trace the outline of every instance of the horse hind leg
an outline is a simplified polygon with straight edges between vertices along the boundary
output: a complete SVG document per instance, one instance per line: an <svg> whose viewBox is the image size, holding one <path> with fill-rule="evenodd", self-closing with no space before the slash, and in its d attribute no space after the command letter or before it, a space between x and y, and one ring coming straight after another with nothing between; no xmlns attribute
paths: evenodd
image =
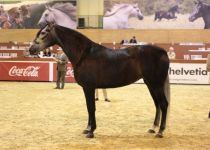
<svg viewBox="0 0 210 150"><path fill-rule="evenodd" d="M152 128L148 130L148 133L155 133L155 129L158 127L159 127L160 118L161 112L160 107L158 103L157 97L156 97L155 93L152 88L147 81L144 81L146 84L148 88L153 99L155 105L156 111L154 122Z"/></svg>
<svg viewBox="0 0 210 150"><path fill-rule="evenodd" d="M166 96L164 92L164 87L158 87L160 88L156 88L154 91L156 96L157 96L157 100L161 110L162 114L161 118L161 122L159 130L157 134L156 133L156 137L162 138L163 137L163 133L166 127L166 123L168 108L168 102Z"/></svg>

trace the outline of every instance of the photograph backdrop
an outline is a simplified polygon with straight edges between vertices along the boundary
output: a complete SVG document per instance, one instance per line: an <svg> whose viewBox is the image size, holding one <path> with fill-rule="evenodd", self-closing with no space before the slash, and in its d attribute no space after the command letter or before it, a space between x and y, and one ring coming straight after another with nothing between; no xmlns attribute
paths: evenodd
<svg viewBox="0 0 210 150"><path fill-rule="evenodd" d="M210 28L210 0L104 0L104 16L103 21L105 29L126 29L130 28L139 29L199 29ZM203 21L206 20L206 22Z"/></svg>
<svg viewBox="0 0 210 150"><path fill-rule="evenodd" d="M102 27L105 29L205 29L210 29L210 0L98 0L104 2L104 16L98 21L103 23ZM28 29L39 28L45 25L45 21L51 21L63 26L71 28L75 28L78 26L77 17L77 0L0 0L0 29ZM100 15L98 14L94 14L95 16ZM87 19L86 22L91 20Z"/></svg>
<svg viewBox="0 0 210 150"><path fill-rule="evenodd" d="M3 29L28 29L39 28L45 25L47 21L50 22L54 22L58 24L72 28L76 28L76 0L44 0L29 0L31 1L21 0L17 1L11 0L1 0L0 3L0 28Z"/></svg>

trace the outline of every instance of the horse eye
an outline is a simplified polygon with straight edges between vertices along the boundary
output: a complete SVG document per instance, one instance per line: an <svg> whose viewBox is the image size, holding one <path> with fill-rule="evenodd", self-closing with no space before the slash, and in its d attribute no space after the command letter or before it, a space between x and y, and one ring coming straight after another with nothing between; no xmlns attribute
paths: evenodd
<svg viewBox="0 0 210 150"><path fill-rule="evenodd" d="M41 35L45 35L46 33L45 32L41 32Z"/></svg>
<svg viewBox="0 0 210 150"><path fill-rule="evenodd" d="M45 18L46 17L50 14L45 14Z"/></svg>

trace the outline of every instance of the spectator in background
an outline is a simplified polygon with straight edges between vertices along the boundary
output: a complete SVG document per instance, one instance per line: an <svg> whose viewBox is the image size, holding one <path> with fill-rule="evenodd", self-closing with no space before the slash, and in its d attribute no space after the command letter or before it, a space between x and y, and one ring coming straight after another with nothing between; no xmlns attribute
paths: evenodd
<svg viewBox="0 0 210 150"><path fill-rule="evenodd" d="M129 43L127 39L123 39L120 43L119 48L122 49L127 47L123 44L128 44Z"/></svg>
<svg viewBox="0 0 210 150"><path fill-rule="evenodd" d="M107 93L106 89L102 89L103 94L105 102L106 101L107 102L112 102L108 99L107 95ZM98 101L99 100L98 95L98 89L96 89L95 92L96 96L95 94L95 100Z"/></svg>
<svg viewBox="0 0 210 150"><path fill-rule="evenodd" d="M210 72L210 54L208 54L207 59L207 71Z"/></svg>
<svg viewBox="0 0 210 150"><path fill-rule="evenodd" d="M123 39L120 43L122 45L128 43L128 40L127 39Z"/></svg>
<svg viewBox="0 0 210 150"><path fill-rule="evenodd" d="M169 49L167 53L170 60L171 59L176 59L176 54L173 47L171 47L173 46L169 47Z"/></svg>
<svg viewBox="0 0 210 150"><path fill-rule="evenodd" d="M68 58L67 57L63 52L64 51L60 50L59 49L57 57L54 57L54 59L57 63L57 78L56 85L55 89L64 89L65 79L65 77L67 69Z"/></svg>
<svg viewBox="0 0 210 150"><path fill-rule="evenodd" d="M130 39L129 43L137 43L136 37L134 36Z"/></svg>

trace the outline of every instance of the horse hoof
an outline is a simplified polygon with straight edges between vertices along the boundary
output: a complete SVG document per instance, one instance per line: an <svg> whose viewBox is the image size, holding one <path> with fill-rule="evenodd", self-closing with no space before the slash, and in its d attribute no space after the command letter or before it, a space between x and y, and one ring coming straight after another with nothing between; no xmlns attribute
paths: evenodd
<svg viewBox="0 0 210 150"><path fill-rule="evenodd" d="M94 134L92 132L88 132L86 136L86 138L94 138Z"/></svg>
<svg viewBox="0 0 210 150"><path fill-rule="evenodd" d="M83 133L84 134L88 134L89 131L88 130L84 130Z"/></svg>
<svg viewBox="0 0 210 150"><path fill-rule="evenodd" d="M154 136L157 138L163 138L163 137L162 133L158 133Z"/></svg>
<svg viewBox="0 0 210 150"><path fill-rule="evenodd" d="M155 133L155 130L151 129L150 129L149 128L148 133L153 133L151 134Z"/></svg>

